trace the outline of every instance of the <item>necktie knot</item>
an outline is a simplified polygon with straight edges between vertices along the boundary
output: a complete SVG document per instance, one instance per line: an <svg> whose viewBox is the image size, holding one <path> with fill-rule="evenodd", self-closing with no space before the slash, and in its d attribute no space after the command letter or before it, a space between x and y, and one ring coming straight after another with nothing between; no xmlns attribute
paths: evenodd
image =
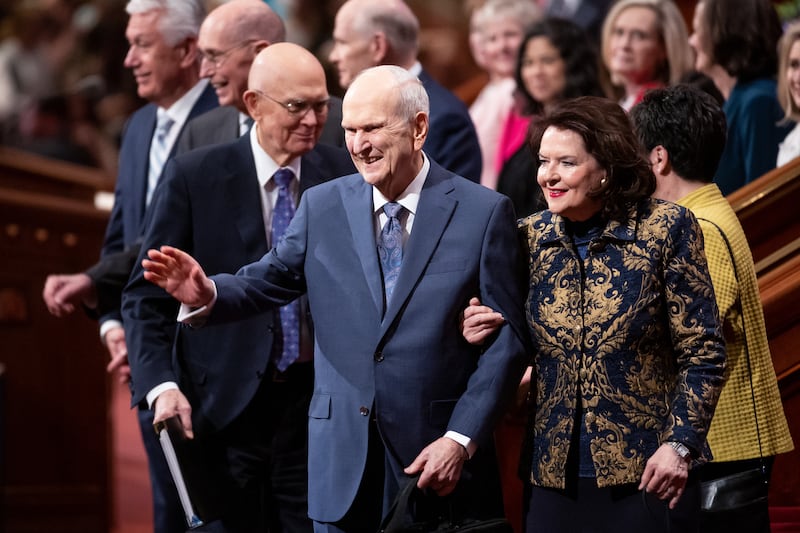
<svg viewBox="0 0 800 533"><path fill-rule="evenodd" d="M164 139L168 134L170 130L174 123L174 120L167 115L165 114L158 117L157 130L157 135L162 143Z"/></svg>
<svg viewBox="0 0 800 533"><path fill-rule="evenodd" d="M293 173L290 169L286 168L279 168L273 176L273 180L280 189L284 189L288 187L294 177Z"/></svg>
<svg viewBox="0 0 800 533"><path fill-rule="evenodd" d="M384 213L390 218L396 218L402 208L401 204L394 202L387 202L383 207Z"/></svg>

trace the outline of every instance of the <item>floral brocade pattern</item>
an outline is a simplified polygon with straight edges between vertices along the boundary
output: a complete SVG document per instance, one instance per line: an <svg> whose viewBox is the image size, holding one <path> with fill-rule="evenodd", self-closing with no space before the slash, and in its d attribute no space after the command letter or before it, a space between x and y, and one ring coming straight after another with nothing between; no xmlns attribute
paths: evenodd
<svg viewBox="0 0 800 533"><path fill-rule="evenodd" d="M567 235L562 218L547 211L522 219L520 229L529 249L530 290L526 306L534 349L535 413L528 428L526 455L533 460L529 479L535 485L559 488L565 487L565 471L576 418L577 402L581 400L598 487L638 482L648 459L664 440L677 440L702 453L701 460L710 458L706 436L723 381L725 351L711 282L706 266L702 238L696 221L689 211L669 203L647 199L631 211L628 224L610 222L599 237L590 242L585 262L581 260Z"/></svg>

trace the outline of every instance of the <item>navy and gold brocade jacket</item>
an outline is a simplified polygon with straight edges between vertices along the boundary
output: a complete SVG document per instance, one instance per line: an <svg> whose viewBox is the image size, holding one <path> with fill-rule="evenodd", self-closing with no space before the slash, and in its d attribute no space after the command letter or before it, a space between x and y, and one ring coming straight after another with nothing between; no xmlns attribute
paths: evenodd
<svg viewBox="0 0 800 533"><path fill-rule="evenodd" d="M565 231L564 219L545 210L519 222L520 233L531 251L529 261L530 287L526 307L534 350L534 413L527 429L525 455L531 462L530 479L534 485L558 488L565 487L565 468L576 417L577 400L582 402L597 482L600 487L639 482L648 458L666 440L677 440L700 453L699 461L711 459L706 437L724 378L725 348L713 290L703 250L702 233L692 213L674 204L648 198L630 211L627 225L611 221L599 237L590 243L584 265Z"/></svg>

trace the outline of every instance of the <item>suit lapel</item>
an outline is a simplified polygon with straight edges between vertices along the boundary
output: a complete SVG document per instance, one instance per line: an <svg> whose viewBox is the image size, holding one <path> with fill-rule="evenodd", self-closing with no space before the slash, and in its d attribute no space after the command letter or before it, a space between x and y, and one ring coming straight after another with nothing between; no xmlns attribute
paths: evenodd
<svg viewBox="0 0 800 533"><path fill-rule="evenodd" d="M394 320L424 272L448 224L458 202L449 194L453 189L452 183L443 170L432 165L431 169L422 190L411 234L404 249L402 267L383 321L381 335L383 335Z"/></svg>
<svg viewBox="0 0 800 533"><path fill-rule="evenodd" d="M241 238L248 258L255 260L259 259L269 250L263 218L263 209L261 203L261 198L254 160L251 151L249 136L243 136L235 144L223 166L226 172L220 181L224 187L224 196L227 203L227 208L233 219Z"/></svg>
<svg viewBox="0 0 800 533"><path fill-rule="evenodd" d="M153 104L148 104L147 108L147 113L143 118L142 127L137 129L134 133L135 137L133 141L137 147L141 150L141 156L135 160L132 174L136 190L136 200L131 202L136 211L134 220L143 221L144 217L147 186L148 188L149 156L151 142L155 131L157 107Z"/></svg>
<svg viewBox="0 0 800 533"><path fill-rule="evenodd" d="M344 184L341 190L343 207L350 229L354 246L359 257L361 264L378 316L382 315L384 294L382 277L377 255L373 213L372 187L365 183L359 175L356 180Z"/></svg>
<svg viewBox="0 0 800 533"><path fill-rule="evenodd" d="M171 158L175 156L179 141L187 125L191 120L204 113L218 106L218 100L213 86L209 83L205 88L198 99L193 106L186 120L183 124L174 144L171 149L169 156ZM237 134L234 138L238 137L238 129ZM163 170L162 175L163 178Z"/></svg>

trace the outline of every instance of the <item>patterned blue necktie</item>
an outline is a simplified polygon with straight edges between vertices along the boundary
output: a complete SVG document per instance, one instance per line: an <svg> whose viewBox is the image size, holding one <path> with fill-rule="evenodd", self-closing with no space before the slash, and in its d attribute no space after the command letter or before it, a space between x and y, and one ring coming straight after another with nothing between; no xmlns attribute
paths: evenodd
<svg viewBox="0 0 800 533"><path fill-rule="evenodd" d="M383 227L378 240L378 252L383 275L386 300L387 304L389 302L401 268L403 252L402 247L402 227L400 222L398 216L403 207L399 204L394 202L388 202L383 207L384 212L387 216L388 220Z"/></svg>
<svg viewBox="0 0 800 533"><path fill-rule="evenodd" d="M300 314L299 301L295 300L279 309L281 321L282 336L278 335L276 339L273 359L277 368L281 372L285 371L297 358L299 354L299 320ZM272 213L271 232L271 244L274 248L278 244L295 213L294 203L289 185L294 178L293 172L287 168L280 168L272 177L278 188L278 197Z"/></svg>

